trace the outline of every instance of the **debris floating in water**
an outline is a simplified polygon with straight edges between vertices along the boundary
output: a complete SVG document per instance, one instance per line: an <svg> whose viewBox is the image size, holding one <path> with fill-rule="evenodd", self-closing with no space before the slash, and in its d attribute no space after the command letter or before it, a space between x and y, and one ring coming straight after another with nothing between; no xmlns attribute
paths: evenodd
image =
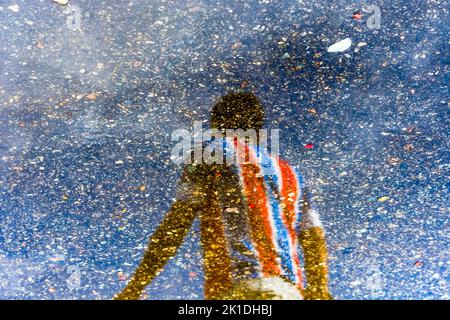
<svg viewBox="0 0 450 320"><path fill-rule="evenodd" d="M56 256L54 257L50 257L48 260L52 262L60 262L65 260L63 256Z"/></svg>
<svg viewBox="0 0 450 320"><path fill-rule="evenodd" d="M390 165L395 166L399 165L401 161L400 158L396 157L391 157L387 159L387 163Z"/></svg>
<svg viewBox="0 0 450 320"><path fill-rule="evenodd" d="M39 40L36 44L36 47L39 49L43 49L44 48L44 44L40 41Z"/></svg>
<svg viewBox="0 0 450 320"><path fill-rule="evenodd" d="M416 130L416 128L413 124L412 126L410 126L406 128L405 129L406 133L410 134L414 134Z"/></svg>
<svg viewBox="0 0 450 320"><path fill-rule="evenodd" d="M384 202L390 199L390 197L388 196L382 196L381 198L380 196L377 200L380 202Z"/></svg>
<svg viewBox="0 0 450 320"><path fill-rule="evenodd" d="M409 152L411 152L414 148L412 144L407 144L403 147L404 151Z"/></svg>
<svg viewBox="0 0 450 320"><path fill-rule="evenodd" d="M350 48L352 44L352 42L350 38L346 38L344 39L339 41L328 47L327 52L333 53L338 52L343 52Z"/></svg>
<svg viewBox="0 0 450 320"><path fill-rule="evenodd" d="M8 7L7 8L11 11L12 11L16 13L19 12L20 8L19 5L15 4L16 5L12 5Z"/></svg>
<svg viewBox="0 0 450 320"><path fill-rule="evenodd" d="M316 115L317 113L317 111L313 108L309 108L308 111L310 114Z"/></svg>
<svg viewBox="0 0 450 320"><path fill-rule="evenodd" d="M127 280L127 276L121 271L120 270L117 274L119 282L120 281L125 281Z"/></svg>
<svg viewBox="0 0 450 320"><path fill-rule="evenodd" d="M68 0L53 0L53 2L64 6L68 4Z"/></svg>
<svg viewBox="0 0 450 320"><path fill-rule="evenodd" d="M86 97L87 99L93 101L97 99L97 97L96 93L89 93L91 94L87 94Z"/></svg>
<svg viewBox="0 0 450 320"><path fill-rule="evenodd" d="M361 15L360 11L355 11L352 16L352 17L354 20L358 20L358 21L362 19L362 13Z"/></svg>

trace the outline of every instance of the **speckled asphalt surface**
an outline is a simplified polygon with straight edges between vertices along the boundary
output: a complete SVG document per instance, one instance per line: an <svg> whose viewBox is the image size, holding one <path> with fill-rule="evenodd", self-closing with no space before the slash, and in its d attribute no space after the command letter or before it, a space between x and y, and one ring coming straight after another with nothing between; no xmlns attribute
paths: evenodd
<svg viewBox="0 0 450 320"><path fill-rule="evenodd" d="M323 219L330 253L330 290L336 299L449 299L448 149L449 123L448 71L449 55L449 7L445 0L305 1L298 0L200 1L116 1L70 0L66 7L47 0L0 0L0 299L108 299L121 289L139 261L149 238L171 203L180 171L170 160L172 130L190 126L197 120L208 120L208 111L215 100L229 90L243 88L255 91L267 109L267 128L280 128L281 154L303 170ZM202 272L197 224L179 252L147 290L148 299L202 299ZM327 47L347 37L353 41L348 51L328 54ZM377 5L380 9L380 29L369 27L370 15L365 5Z"/></svg>

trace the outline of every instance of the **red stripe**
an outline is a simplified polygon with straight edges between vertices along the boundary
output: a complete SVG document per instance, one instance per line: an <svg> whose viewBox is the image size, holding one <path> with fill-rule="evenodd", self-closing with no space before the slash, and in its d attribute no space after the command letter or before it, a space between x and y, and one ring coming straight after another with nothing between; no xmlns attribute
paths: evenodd
<svg viewBox="0 0 450 320"><path fill-rule="evenodd" d="M287 230L293 246L293 256L294 272L296 272L297 284L301 290L303 287L303 276L302 276L300 259L298 253L298 242L295 224L297 219L296 204L298 200L300 189L299 191L298 182L295 173L291 166L285 161L281 159L278 159L278 164L281 172L282 182L280 193L282 202L283 213L281 216ZM289 201L290 198L294 201Z"/></svg>
<svg viewBox="0 0 450 320"><path fill-rule="evenodd" d="M270 222L269 205L263 177L261 175L261 169L258 164L247 145L242 145L245 151L245 155L249 157L250 163L240 164L241 171L243 182L244 192L249 210L249 220L251 231L251 235L255 245L261 265L263 275L268 276L281 275L281 269L277 260L277 253L274 243L272 226ZM238 147L238 143L235 139L235 147Z"/></svg>

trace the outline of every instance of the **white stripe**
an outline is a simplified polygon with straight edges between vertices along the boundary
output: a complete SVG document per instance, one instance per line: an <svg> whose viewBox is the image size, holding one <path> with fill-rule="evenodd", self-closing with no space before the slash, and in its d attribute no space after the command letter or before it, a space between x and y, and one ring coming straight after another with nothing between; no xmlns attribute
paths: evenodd
<svg viewBox="0 0 450 320"><path fill-rule="evenodd" d="M298 275L299 271L301 271L301 266L296 264L294 257L298 255L298 246L295 240L298 240L292 238L288 229L286 232L288 237L289 247L289 254L291 259L292 269L294 276L296 280L296 283L300 283L300 279ZM295 230L295 226L297 219L299 206L298 205L299 199L301 195L301 190L295 170L288 164L288 165L293 172L295 180L297 187L297 195L294 204L295 216L290 227ZM279 189L280 195L282 191L283 181L281 171L279 163L280 159L276 159L279 161L272 161L277 163L276 168L276 174L280 181L279 185L280 191ZM282 214L282 212L279 213Z"/></svg>
<svg viewBox="0 0 450 320"><path fill-rule="evenodd" d="M295 215L295 219L293 221L293 227L296 232L296 224L298 220L298 218L300 214L300 209L299 205L302 194L303 191L296 171L295 168L291 167L292 172L293 171L296 187L297 185L297 195L294 204ZM295 262L293 258L292 262L295 270L295 277L297 281L298 284L299 282L303 288L303 283L300 283L301 280L304 280L299 278L299 273L301 274L303 273L301 267L300 263L300 258L298 257L299 261L299 265L298 266ZM295 255L298 256L298 251L299 247L297 241L296 241L293 247L293 250L295 250ZM296 239L294 240L298 240L298 235L296 235Z"/></svg>

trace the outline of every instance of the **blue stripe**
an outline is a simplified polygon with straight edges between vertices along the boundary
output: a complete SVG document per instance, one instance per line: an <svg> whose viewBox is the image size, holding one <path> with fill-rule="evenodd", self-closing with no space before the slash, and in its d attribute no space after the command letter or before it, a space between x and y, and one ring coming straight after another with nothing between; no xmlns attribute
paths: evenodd
<svg viewBox="0 0 450 320"><path fill-rule="evenodd" d="M261 153L262 167L265 182L266 190L268 194L275 226L277 238L278 250L278 256L281 260L281 268L284 275L288 277L291 281L295 282L295 275L293 267L293 261L290 254L290 246L287 229L283 222L282 217L283 211L280 205L280 200L274 196L279 193L281 188L280 182L281 178L276 175L277 171L275 167L273 159L266 153ZM272 185L275 185L278 190L273 189Z"/></svg>
<svg viewBox="0 0 450 320"><path fill-rule="evenodd" d="M282 220L283 211L280 205L281 201L276 196L281 191L281 178L278 171L275 166L275 161L267 152L267 150L260 150L255 146L248 146L258 157L261 172L264 178L264 183L267 196L269 201L272 214L278 248L277 249L277 256L280 260L281 269L283 274L292 282L296 282L294 266L293 260L290 254L290 247L288 231ZM230 145L230 143L226 143L225 148L226 152L234 155L235 151L234 145ZM251 242L245 242L246 247L256 253L256 251ZM298 177L299 182L303 184L303 180L300 174L295 171ZM237 166L240 174L241 174L239 166ZM304 188L299 188L300 192Z"/></svg>
<svg viewBox="0 0 450 320"><path fill-rule="evenodd" d="M297 214L297 217L295 225L295 229L297 233L298 234L299 234L302 217L302 203L303 193L305 189L305 182L301 173L297 168L293 168L296 175L297 179L299 183L299 193L298 204L297 204L299 211Z"/></svg>

